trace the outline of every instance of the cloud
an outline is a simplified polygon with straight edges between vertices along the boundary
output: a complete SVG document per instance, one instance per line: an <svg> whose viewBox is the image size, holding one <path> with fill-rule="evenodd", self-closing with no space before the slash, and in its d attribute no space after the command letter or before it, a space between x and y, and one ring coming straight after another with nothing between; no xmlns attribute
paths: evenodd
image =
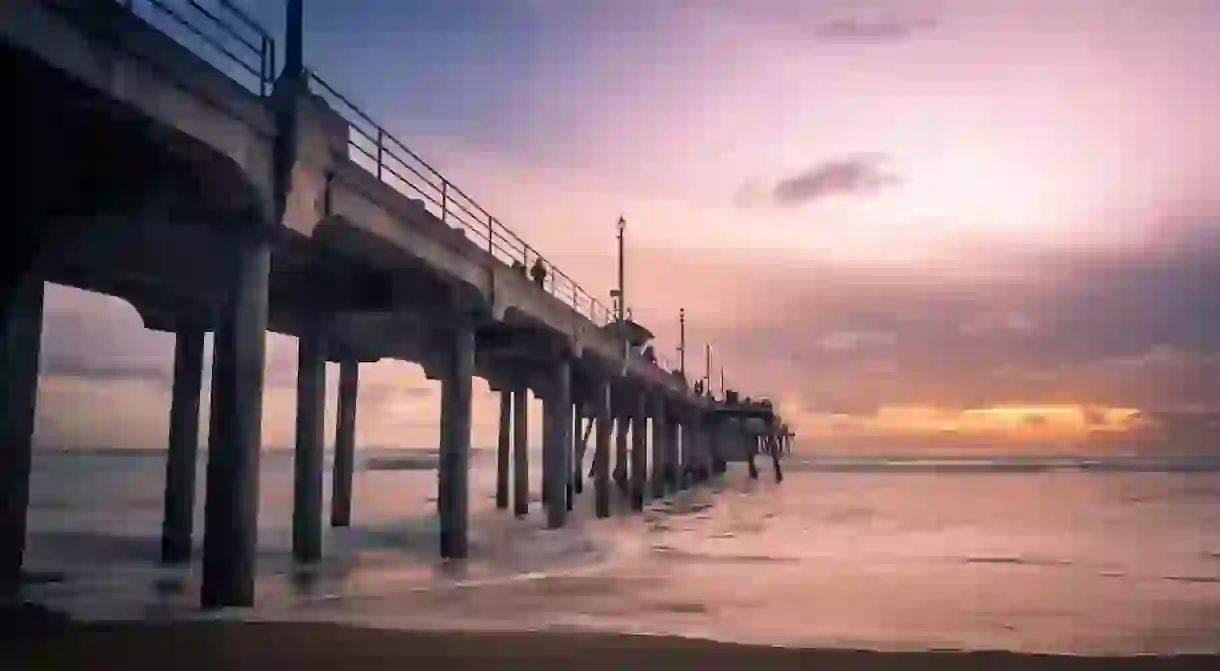
<svg viewBox="0 0 1220 671"><path fill-rule="evenodd" d="M909 38L914 34L935 26L935 21L930 19L907 19L897 18L868 20L864 19L843 18L827 22L815 27L814 33L821 39L832 41L851 42L880 42L901 41Z"/></svg>
<svg viewBox="0 0 1220 671"><path fill-rule="evenodd" d="M728 266L721 271L740 280L739 294L752 296L751 301L730 302L731 296L716 295L735 324L750 324L749 329L725 325L710 336L730 377L749 376L740 386L782 390L814 411L864 413L883 405L928 405L953 408L983 408L1001 404L1064 404L1170 410L1192 406L1220 409L1220 311L1215 310L1216 287L1220 286L1220 247L1209 219L1203 218L1193 231L1176 236L1172 244L1120 250L1075 249L1007 250L970 255L972 263L981 260L994 271L986 275L960 273L958 264L883 269L832 263L772 264L739 274ZM893 334L884 338L843 334Z"/></svg>
<svg viewBox="0 0 1220 671"><path fill-rule="evenodd" d="M987 335L1001 333L1012 333L1022 335L1032 334L1036 329L1036 323L1028 314L1018 311L1003 313L990 312L977 315L961 325L960 330L965 335Z"/></svg>
<svg viewBox="0 0 1220 671"><path fill-rule="evenodd" d="M822 338L818 342L823 349L838 351L854 351L862 348L892 345L896 342L897 338L895 334L890 332L866 331L835 331Z"/></svg>
<svg viewBox="0 0 1220 671"><path fill-rule="evenodd" d="M826 161L815 165L804 171L781 180L774 185L771 196L776 204L787 207L801 206L833 196L862 195L876 192L899 182L898 178L884 172L879 166L885 157L879 154L861 154Z"/></svg>

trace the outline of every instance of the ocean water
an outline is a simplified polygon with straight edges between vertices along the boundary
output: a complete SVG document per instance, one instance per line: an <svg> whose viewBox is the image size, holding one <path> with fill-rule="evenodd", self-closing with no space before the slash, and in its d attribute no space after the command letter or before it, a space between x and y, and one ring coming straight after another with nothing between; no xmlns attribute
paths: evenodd
<svg viewBox="0 0 1220 671"><path fill-rule="evenodd" d="M522 521L494 508L494 454L478 450L472 463L471 560L447 564L436 559L435 474L425 457L409 468L384 469L367 453L356 475L353 528L325 530L325 559L314 567L294 567L290 554L292 455L268 452L262 457L258 595L255 609L201 614L197 605L199 565L163 568L157 564L164 464L162 454L112 455L39 451L35 457L27 567L47 581L26 585L26 596L86 618L224 618L337 621L402 628L577 629L684 635L756 643L897 649L1001 649L1082 653L1220 651L1220 469L1212 462L997 460L788 459L784 484L774 485L768 468L756 482L737 464L716 484L650 503L643 514L630 515L620 499L613 520L594 520L590 488L579 500L569 527L548 532L539 505ZM201 462L196 546L201 539L203 468Z"/></svg>

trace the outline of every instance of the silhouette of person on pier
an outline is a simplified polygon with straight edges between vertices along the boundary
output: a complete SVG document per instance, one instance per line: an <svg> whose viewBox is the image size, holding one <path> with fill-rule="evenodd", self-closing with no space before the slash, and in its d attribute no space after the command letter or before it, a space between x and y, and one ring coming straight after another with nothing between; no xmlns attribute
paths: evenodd
<svg viewBox="0 0 1220 671"><path fill-rule="evenodd" d="M543 287L548 273L546 268L542 262L541 258L537 258L530 270L530 275L534 282L538 284L538 286Z"/></svg>

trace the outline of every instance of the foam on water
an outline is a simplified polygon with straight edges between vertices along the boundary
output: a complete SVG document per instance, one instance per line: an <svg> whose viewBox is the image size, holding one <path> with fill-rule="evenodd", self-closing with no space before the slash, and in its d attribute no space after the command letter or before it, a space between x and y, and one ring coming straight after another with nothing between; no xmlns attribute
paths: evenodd
<svg viewBox="0 0 1220 671"><path fill-rule="evenodd" d="M202 614L197 609L199 566L157 566L162 462L159 455L140 457L38 455L31 513L29 568L65 575L65 580L28 585L28 596L88 617L288 619L342 621L389 628L577 629L691 636L754 643L892 647L1005 648L1031 651L1122 652L1220 649L1220 475L1211 473L1047 472L910 472L885 465L874 471L794 470L782 486L749 480L736 468L722 483L651 503L643 514L629 515L616 494L614 519L595 520L591 494L581 496L567 528L546 530L537 504L524 521L493 509L494 470L485 453L476 456L472 473L471 561L448 563L436 559L435 472L414 467L357 471L354 528L325 530L325 560L308 568L291 562L291 456L264 454L260 504L257 608Z"/></svg>

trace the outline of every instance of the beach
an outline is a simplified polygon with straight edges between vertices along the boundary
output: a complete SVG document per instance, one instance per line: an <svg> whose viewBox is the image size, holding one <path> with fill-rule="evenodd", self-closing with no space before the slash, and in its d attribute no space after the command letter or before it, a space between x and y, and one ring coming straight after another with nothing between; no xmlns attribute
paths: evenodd
<svg viewBox="0 0 1220 671"><path fill-rule="evenodd" d="M890 652L804 649L742 645L681 638L578 633L410 632L333 625L216 622L172 625L105 625L77 626L5 648L6 669L153 669L251 671L278 667L302 671L347 668L369 671L410 668L537 670L580 668L589 671L636 669L751 669L756 671L814 669L833 671L852 669L974 669L996 671L1011 669L1079 670L1172 669L1216 669L1220 657L1195 655L1151 657L1085 657L1018 654L1006 652Z"/></svg>

